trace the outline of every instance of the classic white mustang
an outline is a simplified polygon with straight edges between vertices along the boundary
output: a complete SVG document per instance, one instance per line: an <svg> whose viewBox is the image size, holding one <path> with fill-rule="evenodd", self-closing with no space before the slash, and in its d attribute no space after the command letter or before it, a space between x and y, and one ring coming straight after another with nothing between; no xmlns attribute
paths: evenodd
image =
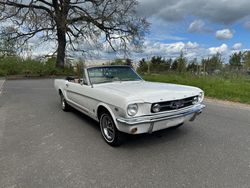
<svg viewBox="0 0 250 188"><path fill-rule="evenodd" d="M188 120L193 121L197 115L201 113L205 105L201 104L204 97L204 93L201 89L194 87L179 85L148 82L143 80L130 66L98 66L94 67L85 68L82 79L78 80L72 78L62 79L55 79L55 87L61 98L61 107L66 112L71 106L91 117L99 122L102 135L105 141L112 146L116 146L120 144L122 139L122 133L137 134L148 133L172 127L178 127Z"/></svg>

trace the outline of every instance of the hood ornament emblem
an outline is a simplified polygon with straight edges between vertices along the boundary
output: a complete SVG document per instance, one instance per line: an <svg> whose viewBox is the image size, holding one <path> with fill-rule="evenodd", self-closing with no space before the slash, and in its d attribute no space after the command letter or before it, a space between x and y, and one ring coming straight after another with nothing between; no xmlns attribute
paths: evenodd
<svg viewBox="0 0 250 188"><path fill-rule="evenodd" d="M178 109L184 106L184 102L181 100L177 101L175 101L171 102L170 107L173 109Z"/></svg>

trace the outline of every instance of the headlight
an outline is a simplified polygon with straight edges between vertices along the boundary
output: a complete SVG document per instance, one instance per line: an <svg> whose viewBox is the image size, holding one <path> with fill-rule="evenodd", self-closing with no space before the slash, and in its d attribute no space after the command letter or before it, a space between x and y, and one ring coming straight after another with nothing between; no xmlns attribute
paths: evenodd
<svg viewBox="0 0 250 188"><path fill-rule="evenodd" d="M203 92L199 92L201 93L198 95L198 102L202 102L204 97L204 93Z"/></svg>
<svg viewBox="0 0 250 188"><path fill-rule="evenodd" d="M155 113L159 112L160 110L160 105L158 104L154 104L152 107L152 111Z"/></svg>
<svg viewBox="0 0 250 188"><path fill-rule="evenodd" d="M138 110L138 105L136 104L130 104L129 106L128 104L127 111L128 115L131 116L135 116L137 114Z"/></svg>

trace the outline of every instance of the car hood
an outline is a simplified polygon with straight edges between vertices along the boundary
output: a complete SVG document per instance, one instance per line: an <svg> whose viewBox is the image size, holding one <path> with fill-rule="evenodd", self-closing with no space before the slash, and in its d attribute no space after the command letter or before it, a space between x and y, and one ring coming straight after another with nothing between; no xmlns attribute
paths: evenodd
<svg viewBox="0 0 250 188"><path fill-rule="evenodd" d="M201 89L194 87L181 85L162 83L153 82L141 81L129 81L127 82L115 82L95 85L95 86L103 91L109 92L110 94L114 94L126 97L130 102L132 101L136 101L147 102L151 103L163 101L176 100L185 98L197 95L202 91Z"/></svg>

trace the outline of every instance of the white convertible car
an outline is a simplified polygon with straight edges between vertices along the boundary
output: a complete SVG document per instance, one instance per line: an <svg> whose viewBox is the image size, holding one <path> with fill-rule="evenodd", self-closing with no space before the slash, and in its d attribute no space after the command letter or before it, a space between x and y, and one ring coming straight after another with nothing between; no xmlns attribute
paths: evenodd
<svg viewBox="0 0 250 188"><path fill-rule="evenodd" d="M55 87L61 98L61 106L64 111L68 110L72 107L91 117L99 122L102 135L105 141L112 146L116 146L120 144L122 139L122 133L134 134L151 133L160 130L172 127L180 127L185 121L193 121L196 116L200 114L205 106L202 103L204 96L204 92L199 88L181 85L158 83L144 81L130 66L97 66L84 69L84 73L81 79L68 78L55 80Z"/></svg>

